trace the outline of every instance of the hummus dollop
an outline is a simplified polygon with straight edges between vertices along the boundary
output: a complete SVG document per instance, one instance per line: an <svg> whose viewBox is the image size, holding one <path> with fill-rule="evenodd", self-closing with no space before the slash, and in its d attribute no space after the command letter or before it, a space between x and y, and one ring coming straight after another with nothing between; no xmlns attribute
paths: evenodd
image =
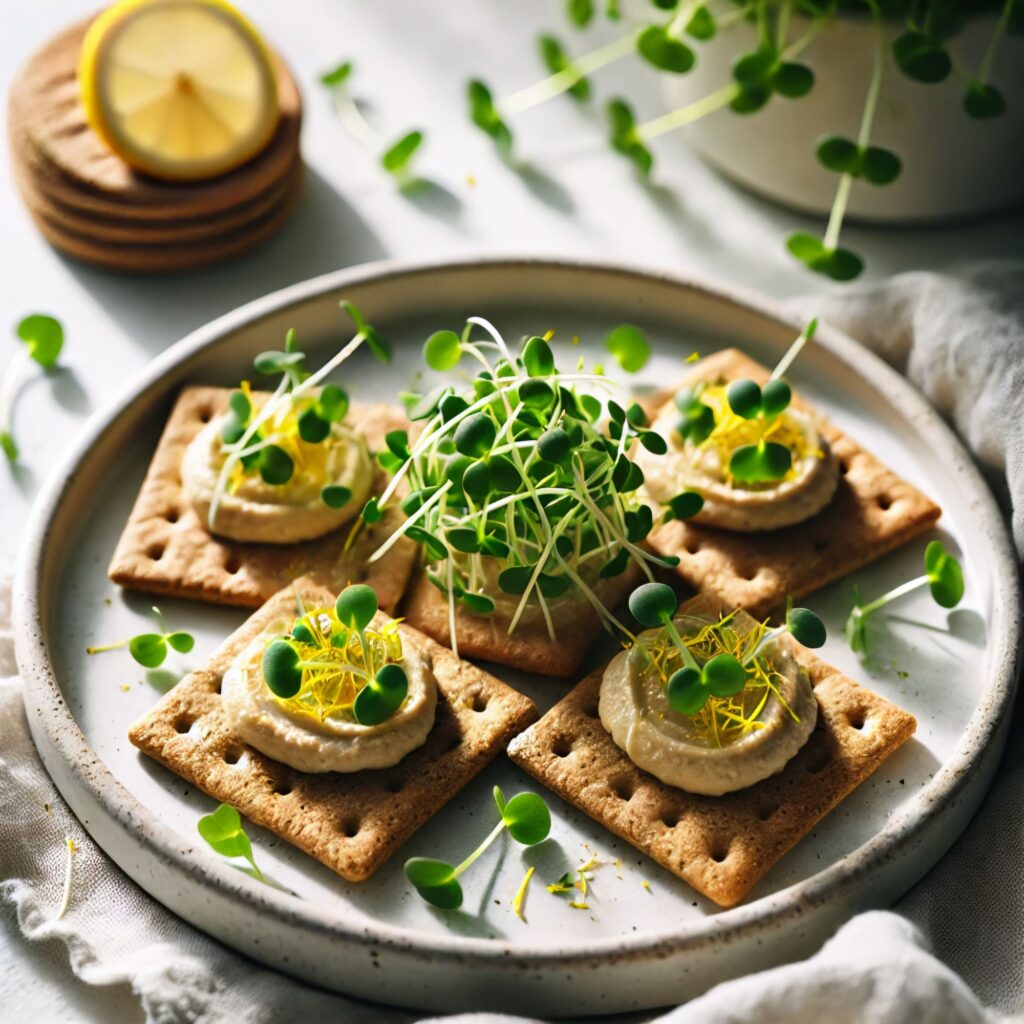
<svg viewBox="0 0 1024 1024"><path fill-rule="evenodd" d="M400 708L378 726L360 725L353 717L329 716L324 718L291 708L289 702L278 698L266 687L260 662L268 644L289 631L291 623L283 619L268 626L236 658L223 677L221 693L226 711L240 737L263 754L306 773L350 772L391 767L425 742L434 722L437 702L437 687L429 654L404 632L402 636L402 660L398 662L406 671L409 692Z"/></svg>
<svg viewBox="0 0 1024 1024"><path fill-rule="evenodd" d="M809 413L790 407L778 417L794 459L788 473L778 482L755 484L733 480L728 471L728 457L723 458L723 446L707 442L696 444L677 433L680 414L671 400L662 408L651 427L669 443L667 455L656 456L641 447L635 458L645 475L645 495L661 506L686 490L698 491L705 501L702 509L690 521L742 532L774 530L807 520L830 503L839 481L838 461ZM724 390L720 386L707 391L705 396L721 423L723 414L731 417L724 402Z"/></svg>
<svg viewBox="0 0 1024 1024"><path fill-rule="evenodd" d="M742 789L780 772L805 743L815 727L818 708L807 673L778 641L767 644L759 656L770 666L777 694L770 691L756 720L758 725L729 739L716 739L698 726L697 719L674 711L669 707L666 685L651 665L642 645L662 632L656 629L643 632L631 649L616 656L605 671L600 690L599 715L603 726L634 764L667 784L689 792L715 796ZM683 615L674 621L684 641L708 625L708 620Z"/></svg>
<svg viewBox="0 0 1024 1024"><path fill-rule="evenodd" d="M297 454L293 476L285 485L269 485L255 472L241 472L231 480L219 503L212 533L234 540L253 543L289 544L317 538L338 528L355 517L369 496L373 478L373 466L364 438L346 423L332 423L330 436L316 445L294 438ZM209 514L217 482L225 460L221 435L228 414L213 418L190 443L182 460L181 475L184 490L204 526L209 528ZM332 508L321 499L321 490L327 484L347 487L352 495L341 508Z"/></svg>

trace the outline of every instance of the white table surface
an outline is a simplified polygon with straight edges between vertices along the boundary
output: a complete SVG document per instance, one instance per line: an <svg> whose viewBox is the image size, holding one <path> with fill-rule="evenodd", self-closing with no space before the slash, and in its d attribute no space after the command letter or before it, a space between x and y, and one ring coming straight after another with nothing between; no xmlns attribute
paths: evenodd
<svg viewBox="0 0 1024 1024"><path fill-rule="evenodd" d="M304 92L306 185L299 208L281 234L257 252L222 267L160 279L134 278L84 266L60 256L37 234L15 190L6 161L0 171L0 323L12 325L29 312L49 312L64 321L67 346L60 373L28 383L18 400L14 426L23 459L15 471L0 465L0 576L11 570L35 492L63 458L86 418L111 402L153 356L198 325L270 291L336 268L384 258L442 258L487 253L614 258L673 271L692 271L783 297L826 287L789 258L781 243L791 229L821 230L812 220L773 206L725 182L685 150L682 133L657 141L655 183L641 187L629 166L605 147L601 101L626 90L643 118L663 112L656 75L630 58L596 75L597 103L584 112L563 98L518 120L518 152L533 169L520 174L499 162L489 142L465 119L464 80L482 74L500 94L541 78L533 38L543 28L568 37L560 0L444 0L244 0L242 6L289 62ZM63 949L30 946L22 940L9 909L0 913L0 991L17 993L17 1004L6 1006L8 1020L137 1020L142 1016L128 989L94 991L72 978ZM848 228L843 239L866 257L871 278L910 269L942 268L970 258L1020 256L1024 214L1017 211L974 224L915 229ZM421 126L428 136L416 169L435 186L413 199L402 194L339 126L317 75L346 57L357 62L353 90L367 102L369 119L388 137ZM0 42L0 75L4 90L19 66L60 27L95 10L97 0L41 0L6 8ZM579 50L621 30L603 25L572 41ZM0 366L15 352L17 343L6 327L0 335Z"/></svg>

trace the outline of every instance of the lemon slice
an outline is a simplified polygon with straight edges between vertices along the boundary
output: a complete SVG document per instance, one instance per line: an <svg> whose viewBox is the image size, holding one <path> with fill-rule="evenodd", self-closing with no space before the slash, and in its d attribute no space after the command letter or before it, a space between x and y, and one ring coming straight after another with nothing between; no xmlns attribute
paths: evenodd
<svg viewBox="0 0 1024 1024"><path fill-rule="evenodd" d="M238 11L222 0L123 0L104 11L91 25L83 42L78 74L82 101L90 127L132 168L166 180L199 180L228 172L248 160L268 144L278 121L277 84L268 50L256 30Z"/></svg>

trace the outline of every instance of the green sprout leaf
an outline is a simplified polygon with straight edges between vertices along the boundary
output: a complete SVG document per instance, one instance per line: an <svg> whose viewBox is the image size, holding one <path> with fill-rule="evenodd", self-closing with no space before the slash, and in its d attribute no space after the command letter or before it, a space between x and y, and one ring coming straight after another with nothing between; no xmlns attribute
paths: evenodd
<svg viewBox="0 0 1024 1024"><path fill-rule="evenodd" d="M194 647L195 641L192 635L181 631L170 633L165 635L166 642L172 649L179 653L189 653Z"/></svg>
<svg viewBox="0 0 1024 1024"><path fill-rule="evenodd" d="M653 156L640 136L632 109L624 100L617 98L609 101L606 111L610 129L610 141L613 149L632 161L643 176L649 176L653 166Z"/></svg>
<svg viewBox="0 0 1024 1024"><path fill-rule="evenodd" d="M691 70L695 62L695 56L692 49L678 39L669 34L666 27L651 25L642 31L637 40L637 50L641 57L657 69L677 74L683 74Z"/></svg>
<svg viewBox="0 0 1024 1024"><path fill-rule="evenodd" d="M404 868L407 877L424 900L439 909L452 910L459 908L463 901L463 893L461 887L454 874L454 867L442 861L430 858L415 857L406 861Z"/></svg>
<svg viewBox="0 0 1024 1024"><path fill-rule="evenodd" d="M737 480L747 483L765 483L778 481L784 477L792 465L792 455L788 448L775 442L766 441L762 438L757 444L744 445L735 449L730 457L729 468L730 474Z"/></svg>
<svg viewBox="0 0 1024 1024"><path fill-rule="evenodd" d="M700 712L710 696L722 699L730 698L743 690L747 676L747 671L738 659L729 654L723 653L712 658L701 668L686 666L673 673L668 682L667 693L670 708L674 711L691 716Z"/></svg>
<svg viewBox="0 0 1024 1024"><path fill-rule="evenodd" d="M316 408L320 416L331 423L338 422L344 419L349 407L349 398L346 392L336 384L328 384L322 390L318 399Z"/></svg>
<svg viewBox="0 0 1024 1024"><path fill-rule="evenodd" d="M592 21L595 11L593 0L566 0L566 13L571 23L578 28L584 28Z"/></svg>
<svg viewBox="0 0 1024 1024"><path fill-rule="evenodd" d="M636 373L646 365L650 356L650 349L644 332L639 328L629 324L622 324L612 330L606 339L605 346L626 373Z"/></svg>
<svg viewBox="0 0 1024 1024"><path fill-rule="evenodd" d="M827 249L822 241L815 236L805 232L796 232L789 237L786 244L791 254L806 265L810 269L838 281L848 281L858 276L863 270L863 261L853 252L844 248Z"/></svg>
<svg viewBox="0 0 1024 1024"><path fill-rule="evenodd" d="M761 393L761 413L767 421L779 416L790 404L792 396L791 390L788 384L783 378L769 380L764 386Z"/></svg>
<svg viewBox="0 0 1024 1024"><path fill-rule="evenodd" d="M850 139L834 135L823 138L815 151L819 162L828 169L835 172L863 178L871 184L883 186L895 181L902 169L902 163L896 154L880 147L868 146L860 147Z"/></svg>
<svg viewBox="0 0 1024 1024"><path fill-rule="evenodd" d="M629 609L634 618L642 625L653 628L663 624L675 614L678 606L678 601L675 594L668 585L652 582L637 587L628 598Z"/></svg>
<svg viewBox="0 0 1024 1024"><path fill-rule="evenodd" d="M550 813L544 801L536 793L524 792L514 796L505 804L499 788L495 786L494 795L503 821L509 833L516 842L528 846L535 845L545 840L550 833L551 823Z"/></svg>
<svg viewBox="0 0 1024 1024"><path fill-rule="evenodd" d="M367 525L371 525L381 520L383 516L383 511L380 507L377 496L373 496L367 501L361 513L361 518Z"/></svg>
<svg viewBox="0 0 1024 1024"><path fill-rule="evenodd" d="M264 652L261 662L261 669L264 681L275 696L288 700L300 691L302 680L301 658L298 650L286 640L278 639L270 643Z"/></svg>
<svg viewBox="0 0 1024 1024"><path fill-rule="evenodd" d="M129 652L136 662L147 668L155 668L162 664L166 658L168 649L166 639L162 634L149 633L139 635L131 639L128 644Z"/></svg>
<svg viewBox="0 0 1024 1024"><path fill-rule="evenodd" d="M698 514L704 506L704 499L697 491L685 491L669 500L665 517L666 521L670 519L684 520L689 519Z"/></svg>
<svg viewBox="0 0 1024 1024"><path fill-rule="evenodd" d="M554 375L556 367L554 356L550 346L546 340L540 337L535 336L528 339L524 345L521 359L526 370L532 377L544 377Z"/></svg>
<svg viewBox="0 0 1024 1024"><path fill-rule="evenodd" d="M255 876L261 881L267 881L255 862L250 842L243 829L239 812L233 807L222 802L214 812L199 819L197 826L199 834L210 847L221 856L232 858L241 857L248 861Z"/></svg>
<svg viewBox="0 0 1024 1024"><path fill-rule="evenodd" d="M819 617L813 612L806 608L796 607L790 609L787 615L787 628L794 638L805 647L812 649L821 648L825 644L827 637L825 626Z"/></svg>
<svg viewBox="0 0 1024 1024"><path fill-rule="evenodd" d="M912 30L901 35L893 42L892 51L895 62L904 74L917 81L927 84L933 84L946 80L952 69L952 63L947 52L935 43L924 33Z"/></svg>
<svg viewBox="0 0 1024 1024"><path fill-rule="evenodd" d="M562 44L556 37L549 35L542 35L539 40L539 47L542 60L552 74L560 74L568 71L578 75L575 81L566 91L569 96L578 101L585 102L590 98L591 92L589 83L585 77L577 71L572 61L567 54Z"/></svg>
<svg viewBox="0 0 1024 1024"><path fill-rule="evenodd" d="M456 429L454 437L455 448L458 452L471 458L483 458L494 444L496 437L496 428L492 419L481 411L472 415L463 420Z"/></svg>
<svg viewBox="0 0 1024 1024"><path fill-rule="evenodd" d="M453 369L459 361L462 355L462 344L459 335L450 330L441 330L431 335L424 344L423 353L424 359L429 367L437 371L447 371Z"/></svg>
<svg viewBox="0 0 1024 1024"><path fill-rule="evenodd" d="M424 140L424 134L418 130L414 130L405 134L385 150L380 159L383 167L392 174L398 176L406 174L413 158Z"/></svg>
<svg viewBox="0 0 1024 1024"><path fill-rule="evenodd" d="M1002 115L1006 109L1006 102L1002 93L996 87L983 83L971 82L964 93L962 103L964 111L971 117L977 119L988 119Z"/></svg>
<svg viewBox="0 0 1024 1024"><path fill-rule="evenodd" d="M273 350L260 353L254 360L254 367L258 373L270 376L277 375L293 370L297 370L305 360L305 354L300 351L280 351Z"/></svg>
<svg viewBox="0 0 1024 1024"><path fill-rule="evenodd" d="M667 683L667 695L670 708L678 713L690 716L698 714L706 704L708 693L702 682L700 670L686 666L674 672Z"/></svg>
<svg viewBox="0 0 1024 1024"><path fill-rule="evenodd" d="M696 445L702 443L714 430L716 423L713 410L699 399L697 394L689 390L685 390L676 394L674 402L682 417L676 428L676 432L684 439Z"/></svg>
<svg viewBox="0 0 1024 1024"><path fill-rule="evenodd" d="M51 316L42 314L34 314L22 319L17 326L16 331L17 335L26 345L30 358L45 369L50 369L55 365L63 348L64 334L61 322Z"/></svg>
<svg viewBox="0 0 1024 1024"><path fill-rule="evenodd" d="M325 485L321 490L321 498L326 505L333 509L341 509L352 499L352 492L349 488L339 485Z"/></svg>
<svg viewBox="0 0 1024 1024"><path fill-rule="evenodd" d="M314 405L300 413L298 420L298 428L301 439L307 443L316 444L323 442L331 432L331 423L322 417Z"/></svg>
<svg viewBox="0 0 1024 1024"><path fill-rule="evenodd" d="M943 608L952 608L959 604L964 594L964 580L961 566L957 560L948 552L940 541L933 541L928 544L925 554L925 568L930 591L934 600Z"/></svg>
<svg viewBox="0 0 1024 1024"><path fill-rule="evenodd" d="M320 79L321 84L331 87L341 84L349 78L353 70L353 63L350 61L345 61L331 70L321 74Z"/></svg>
<svg viewBox="0 0 1024 1024"><path fill-rule="evenodd" d="M376 593L372 588L364 584L354 584L345 588L336 600L335 611L339 622L348 628L361 632L368 627L378 609L378 601Z"/></svg>
<svg viewBox="0 0 1024 1024"><path fill-rule="evenodd" d="M513 140L512 132L497 110L491 92L483 82L475 80L468 83L467 94L469 103L470 117L473 123L493 139L502 155L507 155L511 152Z"/></svg>
<svg viewBox="0 0 1024 1024"><path fill-rule="evenodd" d="M7 430L0 432L0 447L10 462L17 462L19 455L19 451L12 435Z"/></svg>
<svg viewBox="0 0 1024 1024"><path fill-rule="evenodd" d="M745 419L750 420L757 418L761 413L762 394L761 389L755 381L748 379L743 379L732 382L727 389L727 400L732 411L737 415Z"/></svg>
<svg viewBox="0 0 1024 1024"><path fill-rule="evenodd" d="M783 62L775 69L771 81L774 91L788 98L800 98L807 94L812 88L814 84L814 75L811 69L805 65L794 62Z"/></svg>
<svg viewBox="0 0 1024 1024"><path fill-rule="evenodd" d="M292 477L294 473L294 462L285 450L276 445L269 445L261 450L258 466L261 478L268 484L274 486L280 486L286 484Z"/></svg>
<svg viewBox="0 0 1024 1024"><path fill-rule="evenodd" d="M358 723L365 726L375 726L385 721L400 708L408 693L408 679L405 671L400 665L392 663L381 667L376 674L359 692L353 705L353 712Z"/></svg>
<svg viewBox="0 0 1024 1024"><path fill-rule="evenodd" d="M367 346L378 361L384 364L390 363L392 357L390 346L375 328L367 322L359 309L348 300L343 299L338 303L341 307L352 319L358 332L364 336Z"/></svg>
<svg viewBox="0 0 1024 1024"><path fill-rule="evenodd" d="M685 28L686 34L698 40L705 41L712 39L717 31L717 22L710 10L705 6L701 6L696 10Z"/></svg>
<svg viewBox="0 0 1024 1024"><path fill-rule="evenodd" d="M562 428L554 428L541 435L537 442L537 448L541 458L556 465L568 465L571 460L573 445L569 436Z"/></svg>

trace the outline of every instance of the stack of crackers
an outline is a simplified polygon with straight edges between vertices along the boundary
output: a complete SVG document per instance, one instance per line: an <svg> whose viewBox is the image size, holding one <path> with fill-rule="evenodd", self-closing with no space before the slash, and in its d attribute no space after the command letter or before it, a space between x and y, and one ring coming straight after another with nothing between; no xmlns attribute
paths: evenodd
<svg viewBox="0 0 1024 1024"><path fill-rule="evenodd" d="M190 674L128 731L134 745L192 784L309 853L348 880L362 881L374 872L421 824L502 751L545 787L579 808L717 904L730 907L743 899L775 863L904 743L916 729L913 716L828 665L789 637L783 639L812 682L820 714L809 741L778 775L720 798L691 794L664 784L635 765L603 728L597 708L603 668L583 678L538 721L534 703L511 686L466 659L467 655L578 678L588 639L536 637L528 657L484 619L457 656L450 648L447 630L424 602L415 546L405 538L374 564L366 557L396 526L384 518L348 547L343 533L296 545L242 545L210 536L182 491L179 469L184 450L208 421L228 408L228 389L190 386L179 395L111 565L110 578L124 586L184 598L259 608L202 669ZM404 614L403 631L431 653L439 688L438 717L425 745L388 770L310 776L275 761L243 742L221 705L222 674L268 623L293 615L298 592L308 607L328 606L347 582L368 582L377 590L382 607ZM791 595L807 594L931 528L941 513L936 505L831 424L820 424L843 467L838 491L830 506L801 526L764 534L734 534L673 521L650 535L653 548L678 556L681 581L699 593L681 612L712 617L737 611L736 628L748 628ZM387 432L406 424L400 409L354 403L349 417L373 450L383 448ZM733 349L706 358L703 371L729 379L766 379L768 371Z"/></svg>
<svg viewBox="0 0 1024 1024"><path fill-rule="evenodd" d="M34 55L14 79L9 94L9 138L15 180L36 225L50 243L74 258L122 271L158 273L199 267L241 254L275 234L293 210L301 190L302 170L299 141L302 108L298 88L284 64L275 56L280 122L268 146L238 169L204 182L168 183L137 173L112 151L88 125L79 97L77 63L89 20L64 30Z"/></svg>

